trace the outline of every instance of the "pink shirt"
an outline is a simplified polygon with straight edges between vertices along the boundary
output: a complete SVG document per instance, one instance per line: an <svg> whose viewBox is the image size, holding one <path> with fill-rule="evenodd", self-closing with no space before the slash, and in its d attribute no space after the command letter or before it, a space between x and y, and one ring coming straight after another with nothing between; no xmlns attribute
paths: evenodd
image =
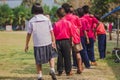
<svg viewBox="0 0 120 80"><path fill-rule="evenodd" d="M106 34L106 29L105 31L104 25L101 21L96 30L97 34Z"/></svg>
<svg viewBox="0 0 120 80"><path fill-rule="evenodd" d="M84 37L84 31L88 30L87 29L87 24L88 24L86 19L82 17L81 19L80 17L80 21L82 26L80 29L80 37Z"/></svg>
<svg viewBox="0 0 120 80"><path fill-rule="evenodd" d="M89 38L94 38L95 36L94 35L94 31L93 31L95 26L94 25L94 24L98 24L99 21L94 17L89 14L85 14L84 17L84 19L85 17L88 22L87 33L87 34Z"/></svg>
<svg viewBox="0 0 120 80"><path fill-rule="evenodd" d="M66 14L65 17L65 19L69 21L71 23L73 28L72 27L73 31L72 29L74 35L73 36L73 43L76 44L80 43L81 42L80 39L80 32L81 24L79 20L79 17L76 16L72 14Z"/></svg>
<svg viewBox="0 0 120 80"><path fill-rule="evenodd" d="M61 20L57 21L54 25L54 29L53 29L56 40L68 39L73 35L72 32L72 27L70 26L72 26L70 22L63 18Z"/></svg>
<svg viewBox="0 0 120 80"><path fill-rule="evenodd" d="M112 23L109 23L109 32L113 31L112 30Z"/></svg>

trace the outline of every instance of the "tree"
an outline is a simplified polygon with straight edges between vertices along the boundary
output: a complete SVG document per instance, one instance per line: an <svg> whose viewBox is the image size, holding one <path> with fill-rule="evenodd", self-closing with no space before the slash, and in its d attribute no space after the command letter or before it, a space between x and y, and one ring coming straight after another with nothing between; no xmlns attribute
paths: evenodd
<svg viewBox="0 0 120 80"><path fill-rule="evenodd" d="M100 17L112 10L111 8L115 8L116 7L114 6L119 4L120 6L120 0L92 0L92 5L91 10L93 14L98 14ZM104 19L104 21L113 21L115 16L112 15ZM111 4L114 4L112 7Z"/></svg>
<svg viewBox="0 0 120 80"><path fill-rule="evenodd" d="M41 1L43 0L23 0L21 5L25 6L29 8L31 8L34 3L36 2L41 4Z"/></svg>
<svg viewBox="0 0 120 80"><path fill-rule="evenodd" d="M12 9L6 4L2 5L0 7L0 25L4 26L8 24L12 24L13 23L14 15Z"/></svg>
<svg viewBox="0 0 120 80"><path fill-rule="evenodd" d="M20 26L17 28L21 29L24 29L25 25L25 20L30 18L31 16L31 14L30 9L26 8L26 7L21 5L21 6L15 8L14 11L15 18L14 21L14 25Z"/></svg>
<svg viewBox="0 0 120 80"><path fill-rule="evenodd" d="M51 10L50 11L51 21L54 22L57 20L56 13L56 12L58 8L57 6L53 6Z"/></svg>
<svg viewBox="0 0 120 80"><path fill-rule="evenodd" d="M43 6L44 14L50 14L50 10L49 6L47 6L46 4Z"/></svg>

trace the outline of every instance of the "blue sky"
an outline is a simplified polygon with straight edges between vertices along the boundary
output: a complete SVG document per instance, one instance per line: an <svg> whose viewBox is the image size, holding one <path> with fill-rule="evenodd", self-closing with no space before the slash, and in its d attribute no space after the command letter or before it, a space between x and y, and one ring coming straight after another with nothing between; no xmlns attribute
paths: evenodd
<svg viewBox="0 0 120 80"><path fill-rule="evenodd" d="M6 3L12 8L19 6L21 4L22 0L6 0ZM43 6L45 4L51 7L54 6L59 6L53 2L55 1L53 0L42 0L42 2ZM2 3L1 0L0 1L0 5Z"/></svg>
<svg viewBox="0 0 120 80"><path fill-rule="evenodd" d="M22 0L6 0L6 3L12 8L19 6L21 4ZM0 3L2 3L1 0Z"/></svg>

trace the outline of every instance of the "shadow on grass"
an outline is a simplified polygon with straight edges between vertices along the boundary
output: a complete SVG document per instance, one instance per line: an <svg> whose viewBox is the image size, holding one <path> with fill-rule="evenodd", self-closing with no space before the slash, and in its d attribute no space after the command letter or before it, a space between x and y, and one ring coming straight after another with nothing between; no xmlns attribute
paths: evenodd
<svg viewBox="0 0 120 80"><path fill-rule="evenodd" d="M22 78L18 77L0 77L0 80L38 80L34 77L20 77Z"/></svg>

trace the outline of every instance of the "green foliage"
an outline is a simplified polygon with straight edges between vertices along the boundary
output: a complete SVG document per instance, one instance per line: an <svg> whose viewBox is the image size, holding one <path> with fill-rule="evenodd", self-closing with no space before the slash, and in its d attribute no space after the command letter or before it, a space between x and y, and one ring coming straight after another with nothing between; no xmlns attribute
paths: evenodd
<svg viewBox="0 0 120 80"><path fill-rule="evenodd" d="M32 16L31 12L31 8L29 8L24 5L19 6L13 9L12 9L6 4L2 5L0 5L0 26L7 26L5 25L10 24L14 26L24 26L25 24L25 20L29 20ZM55 6L51 8L48 7L50 6L45 5L43 6L44 12L44 14L49 14L52 22L55 22L57 19L55 15L56 14L56 10L59 8Z"/></svg>
<svg viewBox="0 0 120 80"><path fill-rule="evenodd" d="M46 14L50 15L51 21L54 22L57 20L56 13L56 12L58 8L57 6L53 6L50 10L49 6L45 5L43 7L44 12L45 16Z"/></svg>
<svg viewBox="0 0 120 80"><path fill-rule="evenodd" d="M0 25L12 24L14 17L12 9L6 4L2 5L0 7Z"/></svg>
<svg viewBox="0 0 120 80"><path fill-rule="evenodd" d="M92 0L92 5L91 9L94 14L98 14L100 17L104 15L104 14L109 12L109 8L110 8L109 4L118 0ZM105 17L104 21L112 21L114 19L113 16L110 16L106 18Z"/></svg>
<svg viewBox="0 0 120 80"><path fill-rule="evenodd" d="M43 6L44 14L50 14L50 10L49 6L45 5Z"/></svg>
<svg viewBox="0 0 120 80"><path fill-rule="evenodd" d="M56 13L56 12L58 8L57 6L53 6L51 10L50 11L51 21L54 22L57 20Z"/></svg>
<svg viewBox="0 0 120 80"><path fill-rule="evenodd" d="M108 12L109 5L108 4L107 0L93 0L93 4L92 8L91 8L94 13L96 14L100 14L100 16L104 15L107 11Z"/></svg>
<svg viewBox="0 0 120 80"><path fill-rule="evenodd" d="M26 19L29 19L31 17L30 10L24 6L18 6L20 7L16 7L14 10L15 19L14 22L15 20L14 24L20 25L24 25Z"/></svg>

